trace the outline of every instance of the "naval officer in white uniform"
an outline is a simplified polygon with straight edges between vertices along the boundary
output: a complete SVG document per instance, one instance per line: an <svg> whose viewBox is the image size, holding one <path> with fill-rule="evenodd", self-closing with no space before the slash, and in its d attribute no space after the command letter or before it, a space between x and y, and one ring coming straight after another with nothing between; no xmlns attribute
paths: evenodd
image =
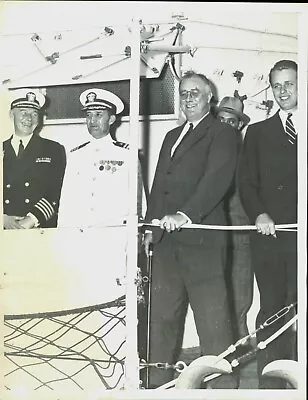
<svg viewBox="0 0 308 400"><path fill-rule="evenodd" d="M77 227L82 228L109 225L122 224L128 214L128 198L129 194L128 179L128 144L113 140L110 134L110 128L116 119L116 115L121 113L125 107L119 97L108 91L101 89L88 89L81 94L80 101L86 114L86 123L90 136L89 140L69 151L68 158L68 167L64 179L60 202L58 227ZM139 217L141 213L140 207L138 207ZM137 203L141 204L140 199Z"/></svg>
<svg viewBox="0 0 308 400"><path fill-rule="evenodd" d="M80 101L86 114L86 123L89 134L89 139L69 151L67 157L67 167L64 178L60 201L58 223L59 232L57 247L57 253L65 266L65 270L70 272L71 287L74 288L72 296L77 299L78 306L111 301L125 293L126 258L127 229L123 224L128 215L129 181L129 170L128 159L129 153L128 144L114 140L110 135L110 128L124 108L123 103L120 98L109 91L94 88L84 91L80 96ZM141 217L143 187L140 172L139 175L138 215Z"/></svg>

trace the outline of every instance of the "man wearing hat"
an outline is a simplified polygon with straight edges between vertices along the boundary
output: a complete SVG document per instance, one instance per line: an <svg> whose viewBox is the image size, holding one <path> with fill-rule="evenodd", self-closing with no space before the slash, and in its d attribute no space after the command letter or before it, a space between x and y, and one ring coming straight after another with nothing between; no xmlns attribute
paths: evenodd
<svg viewBox="0 0 308 400"><path fill-rule="evenodd" d="M247 231L229 231L228 243L227 266L227 280L230 290L230 294L235 320L235 328L238 339L248 335L247 318L247 314L251 306L253 299L253 274L251 266L251 260L249 238ZM250 119L243 111L244 106L240 99L235 97L224 97L217 108L216 111L217 118L221 121L230 125L236 130L237 138L238 154L240 154L243 139L242 132L243 128L249 124ZM242 206L238 190L237 173L226 198L226 210L228 218L228 222L232 225L249 225L249 220Z"/></svg>
<svg viewBox="0 0 308 400"><path fill-rule="evenodd" d="M123 225L128 216L129 194L129 151L128 144L113 140L110 134L110 129L116 118L124 109L124 105L120 98L112 93L102 89L92 88L81 93L80 102L85 113L87 129L89 133L89 139L69 151L67 164L60 201L59 214L59 227L64 236L62 258L68 267L71 266L70 278L74 285L74 289L80 307L84 298L84 304L97 304L112 301L124 295L125 289L124 281L126 260L127 230ZM141 185L139 185L138 196L138 213L141 217ZM119 335L123 338L125 334L121 330L121 323Z"/></svg>
<svg viewBox="0 0 308 400"><path fill-rule="evenodd" d="M36 89L19 89L10 91L11 99L10 115L13 120L14 128L14 133L9 139L3 142L3 195L4 229L28 229L36 227L46 228L57 226L57 215L60 195L66 162L65 150L63 146L56 142L42 138L37 134L37 129L41 123L42 109L45 103L45 96Z"/></svg>
<svg viewBox="0 0 308 400"><path fill-rule="evenodd" d="M124 105L120 98L107 90L92 88L81 93L80 101L85 112L87 129L90 135L89 140L70 150L68 158L68 166L65 175L60 204L59 215L59 226L68 227L81 227L102 226L108 224L122 224L128 215L128 157L129 153L128 144L113 140L110 134L110 129L116 118L124 109ZM141 198L141 189L139 194ZM141 179L141 172L139 178Z"/></svg>

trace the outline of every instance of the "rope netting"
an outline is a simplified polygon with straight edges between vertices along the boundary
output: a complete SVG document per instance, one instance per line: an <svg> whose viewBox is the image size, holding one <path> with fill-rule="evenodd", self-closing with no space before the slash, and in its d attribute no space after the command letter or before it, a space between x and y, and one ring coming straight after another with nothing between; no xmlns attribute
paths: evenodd
<svg viewBox="0 0 308 400"><path fill-rule="evenodd" d="M100 386L107 389L122 388L124 379L125 343L125 295L115 300L107 303L76 309L42 313L4 316L4 352L5 358L4 385L7 390L13 390L17 387L23 387L34 390L61 390L61 392L74 388L78 390L86 390Z"/></svg>

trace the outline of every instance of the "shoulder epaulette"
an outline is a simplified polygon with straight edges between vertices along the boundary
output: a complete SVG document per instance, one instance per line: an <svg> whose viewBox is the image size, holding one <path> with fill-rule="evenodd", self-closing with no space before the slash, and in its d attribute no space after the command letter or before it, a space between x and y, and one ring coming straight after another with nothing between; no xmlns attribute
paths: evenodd
<svg viewBox="0 0 308 400"><path fill-rule="evenodd" d="M86 142L70 150L71 153L75 151L84 147L90 143L90 141Z"/></svg>
<svg viewBox="0 0 308 400"><path fill-rule="evenodd" d="M124 142L116 141L114 141L113 144L120 147L127 149L129 149L129 144Z"/></svg>

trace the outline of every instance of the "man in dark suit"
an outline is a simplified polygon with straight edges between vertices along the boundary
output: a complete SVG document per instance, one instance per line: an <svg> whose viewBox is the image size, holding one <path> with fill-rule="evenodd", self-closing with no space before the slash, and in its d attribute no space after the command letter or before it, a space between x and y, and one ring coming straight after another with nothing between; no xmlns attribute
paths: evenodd
<svg viewBox="0 0 308 400"><path fill-rule="evenodd" d="M253 274L251 265L251 261L249 237L249 232L241 230L228 231L227 270L227 285L229 288L232 301L232 311L234 311L234 316L237 339L243 338L249 334L247 323L247 314L253 302ZM240 155L243 141L243 135L242 130L250 123L250 118L244 112L244 106L241 100L235 97L224 97L217 108L216 111L217 118L221 121L229 124L236 130L238 153ZM226 197L226 206L227 218L230 225L249 225L249 220L244 210L240 200L238 186L238 167L237 165L236 175L233 183L230 188ZM247 341L247 347L240 350L247 351L251 350Z"/></svg>
<svg viewBox="0 0 308 400"><path fill-rule="evenodd" d="M297 116L297 65L294 61L283 60L276 63L270 72L269 79L275 100L280 108L272 117L264 121L249 126L245 138L240 170L240 189L243 205L250 220L257 228L257 232L251 233L251 246L253 266L260 294L260 308L257 318L257 326L284 307L297 300L297 232L276 232L275 224L297 223L297 147L296 134L298 125ZM286 384L277 378L262 378L261 374L264 366L275 359L288 359L294 356L294 345L291 335L293 331L290 327L286 332L275 340L264 350L258 352L258 362L259 388L284 388ZM280 321L261 331L257 336L257 342L263 341L279 328L284 321Z"/></svg>
<svg viewBox="0 0 308 400"><path fill-rule="evenodd" d="M181 80L179 88L181 107L187 119L186 123L168 132L162 145L149 200L146 221L158 219L161 227L145 233L144 241L146 253L150 243L154 243L152 286L150 349L150 361L173 364L176 360L176 350L183 324L183 314L188 300L192 308L203 355L218 355L233 343L224 276L226 241L225 232L221 230L181 229L182 225L191 223L221 225L226 224L223 206L223 199L232 181L236 163L236 141L235 132L232 127L215 119L209 112L212 95L209 81L205 76L192 71L185 74ZM173 371L151 368L150 373L150 387L160 386L173 378ZM212 387L221 388L233 388L236 384L233 376L212 381Z"/></svg>
<svg viewBox="0 0 308 400"><path fill-rule="evenodd" d="M9 139L3 142L3 219L4 229L29 229L37 227L45 228L57 226L57 212L66 162L65 151L64 147L56 142L39 137L35 130L40 126L41 110L45 103L45 96L35 89L19 89L11 91L12 100L10 113L14 126L14 133Z"/></svg>

